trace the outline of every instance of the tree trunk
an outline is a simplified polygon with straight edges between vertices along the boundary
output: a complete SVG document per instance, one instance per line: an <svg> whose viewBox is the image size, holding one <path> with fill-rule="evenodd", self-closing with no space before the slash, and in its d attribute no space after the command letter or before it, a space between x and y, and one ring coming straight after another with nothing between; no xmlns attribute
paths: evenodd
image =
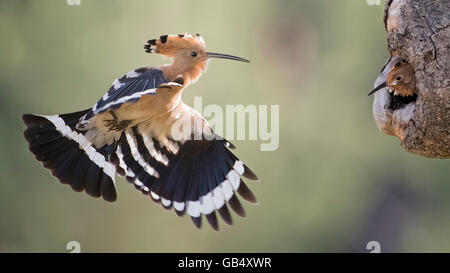
<svg viewBox="0 0 450 273"><path fill-rule="evenodd" d="M378 127L384 133L398 137L401 141L402 146L409 152L427 157L450 158L450 21L450 0L391 0L386 3L385 14L385 23L388 34L388 48L393 56L399 56L407 60L415 69L417 96L416 101L392 103L395 97L385 90L375 93L373 108L374 117ZM387 71L387 67L378 78L375 85L384 81Z"/></svg>

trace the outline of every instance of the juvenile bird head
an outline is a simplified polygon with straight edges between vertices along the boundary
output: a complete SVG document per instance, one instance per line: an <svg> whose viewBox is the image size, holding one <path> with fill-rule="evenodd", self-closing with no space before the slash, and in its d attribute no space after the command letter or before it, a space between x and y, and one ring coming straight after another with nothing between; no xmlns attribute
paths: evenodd
<svg viewBox="0 0 450 273"><path fill-rule="evenodd" d="M394 92L394 95L408 96L412 96L416 92L416 88L415 73L413 67L405 59L397 58L395 63L391 70L388 73L386 77L386 81L382 83L376 87L368 94L369 96L382 88L389 87L389 92Z"/></svg>
<svg viewBox="0 0 450 273"><path fill-rule="evenodd" d="M207 68L207 62L212 58L220 58L246 62L250 62L246 59L235 56L226 54L207 52L203 38L198 33L194 36L189 34L180 34L178 35L164 35L159 38L149 40L147 44L144 46L146 53L157 53L173 59L173 63L168 70L169 77L174 77L181 74L189 82L195 82Z"/></svg>

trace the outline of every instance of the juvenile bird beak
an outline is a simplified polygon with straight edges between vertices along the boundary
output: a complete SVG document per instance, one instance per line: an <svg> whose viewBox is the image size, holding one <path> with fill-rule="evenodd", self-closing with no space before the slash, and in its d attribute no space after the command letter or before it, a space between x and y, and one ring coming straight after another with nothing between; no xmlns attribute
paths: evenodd
<svg viewBox="0 0 450 273"><path fill-rule="evenodd" d="M250 63L250 61L246 59L239 57L231 55L218 53L208 52L206 54L207 58L220 58L233 60L240 61L248 63Z"/></svg>
<svg viewBox="0 0 450 273"><path fill-rule="evenodd" d="M381 89L386 87L388 85L386 84L388 83L384 82L382 83L376 87L371 91L370 92L368 95L369 96L376 92L377 91Z"/></svg>

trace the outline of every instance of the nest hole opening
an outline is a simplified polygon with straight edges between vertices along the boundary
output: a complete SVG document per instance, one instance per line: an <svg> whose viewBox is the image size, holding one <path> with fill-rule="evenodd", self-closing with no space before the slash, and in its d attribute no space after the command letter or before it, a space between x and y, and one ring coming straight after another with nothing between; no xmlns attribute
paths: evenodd
<svg viewBox="0 0 450 273"><path fill-rule="evenodd" d="M411 96L402 96L394 95L394 93L392 91L390 94L391 100L390 109L394 110L394 111L405 107L407 105L416 101L418 97L418 94L414 94Z"/></svg>

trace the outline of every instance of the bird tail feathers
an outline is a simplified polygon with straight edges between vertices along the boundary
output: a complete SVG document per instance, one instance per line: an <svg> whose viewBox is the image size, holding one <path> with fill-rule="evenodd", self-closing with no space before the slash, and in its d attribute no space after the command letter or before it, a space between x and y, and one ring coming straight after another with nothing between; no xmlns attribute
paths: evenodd
<svg viewBox="0 0 450 273"><path fill-rule="evenodd" d="M77 112L50 116L40 115L26 114L21 117L26 126L24 133L25 138L29 144L29 149L35 156L37 160L41 161L44 167L50 170L53 175L59 179L61 183L68 184L76 191L84 191L94 197L98 197L102 196L106 201L115 201L117 197L115 186L115 166L108 162L108 154L114 150L114 144L104 146L99 149L94 146L86 136L86 132L80 131L75 128L80 118L86 114L89 110L84 110Z"/></svg>

